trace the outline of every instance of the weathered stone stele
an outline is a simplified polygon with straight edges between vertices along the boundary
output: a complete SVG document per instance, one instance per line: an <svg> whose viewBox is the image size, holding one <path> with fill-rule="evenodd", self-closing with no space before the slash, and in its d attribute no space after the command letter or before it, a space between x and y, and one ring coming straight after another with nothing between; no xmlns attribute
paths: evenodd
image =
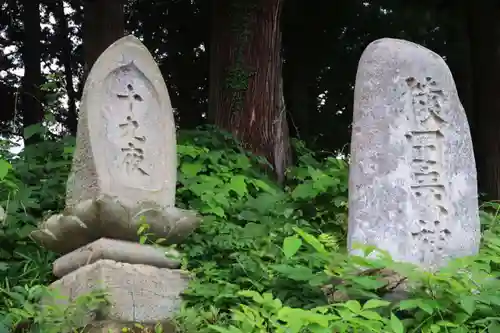
<svg viewBox="0 0 500 333"><path fill-rule="evenodd" d="M480 238L475 161L469 128L464 110L459 99L452 75L444 60L437 54L419 45L402 40L385 38L373 42L366 48L360 60L356 79L349 182L349 225L348 246L352 254L362 255L354 244L372 245L388 252L394 260L413 263L427 269L439 268L452 258L477 254Z"/></svg>
<svg viewBox="0 0 500 333"><path fill-rule="evenodd" d="M66 210L61 214L53 215L43 223L38 230L32 233L32 237L48 249L62 253L67 253L102 237L133 241L137 240L137 228L146 222L150 227L149 232L158 237L166 238L166 243L179 243L199 224L199 219L194 212L174 208L177 165L175 126L170 98L159 68L145 46L135 36L126 36L115 42L104 51L94 64L85 84L79 117L77 140L72 169L67 185Z"/></svg>

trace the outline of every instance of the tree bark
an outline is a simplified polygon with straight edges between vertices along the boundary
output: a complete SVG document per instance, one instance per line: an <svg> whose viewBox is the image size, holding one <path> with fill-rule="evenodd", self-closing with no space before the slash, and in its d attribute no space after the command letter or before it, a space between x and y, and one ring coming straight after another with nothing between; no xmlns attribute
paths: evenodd
<svg viewBox="0 0 500 333"><path fill-rule="evenodd" d="M22 58L24 66L24 75L22 81L22 97L21 97L23 120L23 126L25 129L30 126L41 123L44 117L43 107L41 101L40 86L42 83L41 68L40 64L41 58L41 35L40 20L39 1L33 0L27 0L23 2L23 9L24 41L22 51ZM33 135L29 137L24 136L24 142L26 146L36 143L42 140L42 135Z"/></svg>
<svg viewBox="0 0 500 333"><path fill-rule="evenodd" d="M245 148L258 155L265 157L273 168L278 181L283 182L285 170L290 162L289 134L283 95L281 68L282 70L280 19L283 0L220 0L214 2L212 17L212 39L210 45L211 64L210 69L209 118L218 126L232 133L241 141Z"/></svg>
<svg viewBox="0 0 500 333"><path fill-rule="evenodd" d="M488 200L500 200L500 96L498 92L498 78L500 74L500 25L498 18L500 14L500 4L496 1L468 1L468 18L471 47L473 103L473 137L478 173L480 191L485 193Z"/></svg>
<svg viewBox="0 0 500 333"><path fill-rule="evenodd" d="M66 90L68 97L68 112L65 124L71 135L76 136L77 126L76 94L73 83L72 56L72 49L67 20L64 11L64 0L59 0L54 4L53 9L54 15L57 22L57 38L60 49L59 55L62 65L63 63L66 85Z"/></svg>
<svg viewBox="0 0 500 333"><path fill-rule="evenodd" d="M94 63L104 50L118 39L124 36L125 32L125 23L123 5L123 0L108 0L104 1L90 0L86 0L84 4L83 41L84 49L85 71L84 78L85 80Z"/></svg>

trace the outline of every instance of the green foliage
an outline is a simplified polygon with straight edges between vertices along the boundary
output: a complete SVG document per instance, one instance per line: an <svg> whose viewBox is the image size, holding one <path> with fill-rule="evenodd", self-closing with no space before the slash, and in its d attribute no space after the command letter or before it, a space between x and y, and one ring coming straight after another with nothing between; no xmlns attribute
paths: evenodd
<svg viewBox="0 0 500 333"><path fill-rule="evenodd" d="M55 291L40 285L36 285L32 287L22 286L14 286L13 290L5 293L5 299L9 304L7 311L0 309L0 332L9 332L9 327L16 327L21 324L28 323L31 331L50 333L70 332L84 327L88 322L88 313L102 313L107 311L109 304L106 292L95 290L88 294L78 296L75 300L62 304L59 300L65 300L64 296L60 295ZM43 298L44 302L40 302Z"/></svg>
<svg viewBox="0 0 500 333"><path fill-rule="evenodd" d="M434 274L424 272L411 265L395 263L383 252L374 260L346 255L345 244L347 201L347 170L345 161L330 157L319 159L299 142L294 142L298 157L297 165L288 171L285 187L280 189L260 172L258 160L240 149L230 137L215 131L183 133L179 145L179 204L200 211L204 216L204 223L182 248L187 257L187 265L194 278L185 295L185 305L177 321L182 332L375 332L493 332L497 325L499 286L496 278L500 246L496 215L491 211L499 205L488 204L489 211L482 211L484 238L481 254L475 257L458 259ZM408 288L402 301L382 273L383 269L394 273ZM360 266L375 273L371 275L360 274ZM365 256L376 249L366 248Z"/></svg>
<svg viewBox="0 0 500 333"><path fill-rule="evenodd" d="M345 227L346 204L330 207L328 214L313 207L320 188L328 193L321 197L322 204L335 203L335 197L346 198L346 187L334 180L339 174L344 180L347 176L346 164L342 161L330 160L324 164L308 165L299 160L299 168L289 171L289 183L285 189L280 188L259 171L260 161L243 150L228 135L211 130L208 131L184 132L180 138L178 151L180 160L179 172L178 205L195 209L204 215L204 223L181 248L189 259L188 267L197 278L186 295L187 304L210 304L217 307L226 308L240 303L242 298L236 294L242 289L269 290L279 290L279 296L294 305L308 304L312 305L324 302L324 297L320 291L310 286L308 280L315 276L319 284L323 277L320 273L323 268L320 262L311 257L309 261L298 265L285 265L286 257L281 245L286 238L295 234L294 228L299 226L316 235L320 235L320 228L334 230ZM337 243L333 234L321 237L332 248L336 248ZM298 183L305 184L300 191L295 191ZM305 218L311 218L311 224Z"/></svg>
<svg viewBox="0 0 500 333"><path fill-rule="evenodd" d="M26 147L19 155L14 156L8 152L8 146L1 153L4 157L0 163L1 186L0 191L0 206L5 212L0 228L0 287L8 290L14 285L31 285L38 282L47 281L50 277L50 262L55 256L42 249L31 241L29 234L43 217L53 212L61 211L64 207L65 184L69 171L73 148L73 140L68 139L57 142L47 140L32 147ZM0 308L3 301L0 297Z"/></svg>
<svg viewBox="0 0 500 333"><path fill-rule="evenodd" d="M386 253L380 251L376 259L365 259L375 248L364 248L365 257L348 256L344 251L347 213L347 165L344 160L331 157L320 158L298 142L294 142L297 158L297 164L288 171L285 185L281 187L268 178L262 169L263 161L243 150L231 136L209 127L202 130L180 132L178 143L179 168L178 173L177 206L197 210L203 215L203 223L179 249L183 254L183 268L190 271L192 280L184 296L183 308L175 320L180 332L395 332L451 332L496 332L500 326L500 288L498 276L500 269L500 227L498 221L499 204L489 203L482 206L483 241L480 255L458 259L436 273L424 272L411 265L393 262ZM101 295L86 296L66 308L42 307L38 302L45 289L40 286L51 282L50 264L55 256L41 249L28 238L28 234L40 219L63 208L64 189L71 162L72 141L47 141L26 149L17 157L5 150L0 160L1 208L0 289L0 332L23 320L30 319L40 332L54 332L54 327L77 327L83 311L97 311L106 299ZM143 244L148 241L148 227L146 222L137 230ZM401 281L407 289L396 289ZM173 249L170 254L179 256Z"/></svg>
<svg viewBox="0 0 500 333"><path fill-rule="evenodd" d="M9 152L9 145L2 146L0 164L0 319L0 332L9 332L11 328L27 323L31 330L45 333L67 331L81 327L85 313L104 309L107 303L105 293L97 291L80 297L64 306L40 301L54 296L54 292L43 286L51 281L51 263L55 256L31 241L29 234L41 219L48 214L62 210L64 198L65 184L70 168L74 142L73 138L56 141L46 141L27 147L17 156ZM39 125L26 129L26 136L45 133L45 129Z"/></svg>

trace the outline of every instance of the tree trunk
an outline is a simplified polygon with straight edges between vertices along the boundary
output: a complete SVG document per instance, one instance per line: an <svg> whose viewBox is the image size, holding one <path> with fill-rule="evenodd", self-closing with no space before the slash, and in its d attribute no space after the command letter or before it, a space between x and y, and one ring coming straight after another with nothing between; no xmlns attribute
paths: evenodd
<svg viewBox="0 0 500 333"><path fill-rule="evenodd" d="M64 67L64 71L66 84L66 90L68 97L68 112L65 124L71 135L76 136L77 126L76 95L73 83L72 58L72 46L69 34L68 24L64 12L64 0L59 0L54 4L53 9L54 14L57 24L57 29L58 43L60 47L59 58Z"/></svg>
<svg viewBox="0 0 500 333"><path fill-rule="evenodd" d="M23 119L23 126L25 129L30 126L41 123L44 117L43 107L41 101L40 86L42 83L41 68L40 64L41 58L41 36L40 19L39 2L35 0L27 0L23 2L23 9L24 41L22 51L22 58L24 66L24 75L22 81L22 95L21 99ZM33 144L42 140L42 135L34 135L27 137L25 132L24 139L25 145Z"/></svg>
<svg viewBox="0 0 500 333"><path fill-rule="evenodd" d="M498 18L500 14L500 3L496 1L470 1L468 9L472 67L473 75L472 87L473 91L473 137L478 173L480 190L486 194L486 199L495 200L500 199L500 98L497 81L500 74L500 25Z"/></svg>
<svg viewBox="0 0 500 333"><path fill-rule="evenodd" d="M214 2L212 21L212 39L210 45L211 58L210 75L209 119L221 128L231 132L242 142L246 149L266 158L273 167L278 181L284 181L284 172L290 161L289 140L282 86L282 76L280 18L283 0L219 0Z"/></svg>
<svg viewBox="0 0 500 333"><path fill-rule="evenodd" d="M90 0L85 0L84 5L83 42L84 50L85 71L84 78L85 79L94 63L104 50L118 39L124 36L125 32L125 23L123 5L123 0L108 0L104 1Z"/></svg>

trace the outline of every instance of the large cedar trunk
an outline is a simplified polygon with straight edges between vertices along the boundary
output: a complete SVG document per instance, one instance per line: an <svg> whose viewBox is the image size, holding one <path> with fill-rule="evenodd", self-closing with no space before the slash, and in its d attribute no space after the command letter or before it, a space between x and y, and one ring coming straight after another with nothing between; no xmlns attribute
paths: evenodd
<svg viewBox="0 0 500 333"><path fill-rule="evenodd" d="M498 91L498 78L500 74L500 20L500 3L496 1L471 1L468 8L469 18L469 26L471 46L471 56L473 76L472 84L473 94L473 125L472 130L478 173L480 191L486 194L486 199L496 200L500 199L500 95Z"/></svg>
<svg viewBox="0 0 500 333"><path fill-rule="evenodd" d="M24 41L22 52L22 58L24 66L24 76L22 82L22 104L23 124L24 128L43 122L44 115L40 92L40 87L42 80L40 64L41 58L41 34L40 21L39 2L34 0L28 1L23 1L23 9ZM25 145L33 144L43 139L38 135L34 135L25 139Z"/></svg>
<svg viewBox="0 0 500 333"><path fill-rule="evenodd" d="M290 161L289 135L283 95L281 71L281 43L280 20L283 0L219 0L214 2L212 17L212 38L210 46L210 105L209 114L210 120L223 129L232 132L243 144L248 149L258 155L265 157L273 167L278 181L283 182L285 170Z"/></svg>
<svg viewBox="0 0 500 333"><path fill-rule="evenodd" d="M125 30L125 25L123 5L124 0L108 0L104 1L92 0L86 0L84 3L83 44L84 48L85 76L88 74L94 63L104 50L118 39L124 36Z"/></svg>

